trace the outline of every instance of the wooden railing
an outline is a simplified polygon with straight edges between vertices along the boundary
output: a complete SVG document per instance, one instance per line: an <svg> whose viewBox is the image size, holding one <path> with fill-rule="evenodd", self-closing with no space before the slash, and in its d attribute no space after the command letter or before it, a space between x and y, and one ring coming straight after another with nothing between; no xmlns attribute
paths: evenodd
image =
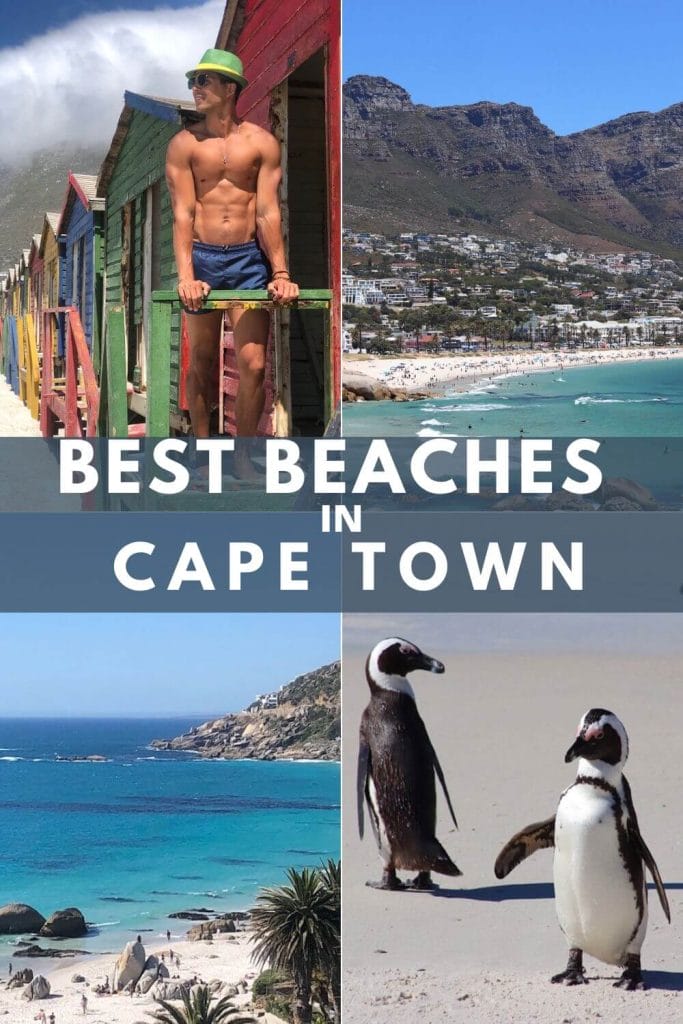
<svg viewBox="0 0 683 1024"><path fill-rule="evenodd" d="M45 437L55 436L61 421L66 437L97 437L100 406L100 389L78 311L75 307L56 307L43 311L43 346L42 389L40 403L41 431ZM60 314L64 316L65 340L64 377L55 377L55 332Z"/></svg>
<svg viewBox="0 0 683 1024"><path fill-rule="evenodd" d="M173 312L181 309L177 291L154 291L152 295L152 313L148 368L147 407L147 436L166 437L170 430L171 384L170 352L171 346L171 320ZM224 310L232 308L262 309L274 311L274 388L284 412L281 433L291 433L291 391L289 351L281 321L287 316L287 307L274 303L266 290L245 290L241 291L213 291L201 307L208 310ZM330 327L329 318L332 294L329 290L302 289L294 307L301 309L319 309L325 317L324 374L326 379L331 378L332 369L329 348ZM325 416L328 421L334 410L334 397L330 385L326 390ZM122 333L121 328L112 324L115 334ZM111 337L106 344L110 348Z"/></svg>

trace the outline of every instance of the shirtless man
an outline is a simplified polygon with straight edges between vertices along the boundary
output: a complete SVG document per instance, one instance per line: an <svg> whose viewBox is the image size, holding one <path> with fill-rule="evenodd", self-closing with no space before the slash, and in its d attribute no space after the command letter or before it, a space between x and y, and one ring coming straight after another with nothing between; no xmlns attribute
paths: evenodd
<svg viewBox="0 0 683 1024"><path fill-rule="evenodd" d="M297 298L299 290L288 274L281 225L278 189L282 177L279 144L269 132L237 117L235 106L239 91L247 84L239 58L226 51L211 48L187 75L197 110L205 119L175 135L167 149L166 172L174 216L174 251L179 278L178 293L186 310L191 353L187 384L188 404L195 437L209 437L209 422L221 333L222 311L202 311L202 301L213 287L220 290L266 288L276 303L287 303ZM266 310L229 309L239 374L235 413L238 436L255 437L264 402L264 376L269 317ZM256 474L247 449L239 445L235 453L235 473L244 479Z"/></svg>

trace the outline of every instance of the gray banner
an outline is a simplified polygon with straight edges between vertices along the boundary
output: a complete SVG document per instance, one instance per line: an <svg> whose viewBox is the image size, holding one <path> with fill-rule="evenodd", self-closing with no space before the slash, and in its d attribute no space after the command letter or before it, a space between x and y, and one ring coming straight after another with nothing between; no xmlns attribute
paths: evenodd
<svg viewBox="0 0 683 1024"><path fill-rule="evenodd" d="M680 513L555 513L488 515L477 513L363 513L359 532L323 533L319 513L233 513L229 516L196 514L5 514L0 521L0 611L342 611L431 612L470 611L678 612L683 610L683 533Z"/></svg>

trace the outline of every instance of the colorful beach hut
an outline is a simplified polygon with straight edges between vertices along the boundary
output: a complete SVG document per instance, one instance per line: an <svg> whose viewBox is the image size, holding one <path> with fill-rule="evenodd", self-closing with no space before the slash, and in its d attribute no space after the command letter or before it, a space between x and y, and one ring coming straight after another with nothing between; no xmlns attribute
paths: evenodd
<svg viewBox="0 0 683 1024"><path fill-rule="evenodd" d="M126 393L130 419L142 423L147 419L147 386L155 369L150 363L152 290L175 289L177 282L172 243L172 212L165 177L166 150L171 138L189 122L198 119L193 102L147 96L126 91L122 113L98 178L98 191L106 200L106 222L104 260L106 278L105 317L107 323L105 344L108 387L120 401L121 388ZM181 317L177 309L172 317L170 343L171 380L169 422L176 429L182 430L185 418L181 396ZM118 330L111 312L123 312L123 331ZM120 434L124 425L118 422L111 432Z"/></svg>
<svg viewBox="0 0 683 1024"><path fill-rule="evenodd" d="M337 407L340 393L340 288L341 275L340 144L340 0L228 0L215 46L236 52L241 58L249 84L239 97L238 113L273 132L283 146L283 178L281 193L284 232L292 277L304 288L333 289L331 330L327 332L321 316L312 311L295 310L283 315L282 329L276 340L275 367L276 400L281 421L277 433L311 435L322 433Z"/></svg>
<svg viewBox="0 0 683 1024"><path fill-rule="evenodd" d="M103 235L104 229L104 200L97 193L97 180L95 176L70 172L66 194L57 229L58 239L63 238L62 260L63 264L63 286L62 297L64 306L72 306L78 310L86 341L96 364L99 357L102 302Z"/></svg>

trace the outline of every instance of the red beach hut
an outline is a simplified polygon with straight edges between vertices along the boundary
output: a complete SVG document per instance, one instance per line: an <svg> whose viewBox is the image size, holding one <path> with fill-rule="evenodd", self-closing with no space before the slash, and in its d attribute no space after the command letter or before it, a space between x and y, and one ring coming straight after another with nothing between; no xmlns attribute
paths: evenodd
<svg viewBox="0 0 683 1024"><path fill-rule="evenodd" d="M238 113L274 133L283 148L283 180L281 188L283 227L292 277L305 289L332 289L334 297L328 330L318 312L293 309L282 314L281 330L276 332L274 350L276 433L314 435L322 433L337 408L340 392L340 347L341 213L340 158L341 118L340 0L228 0L215 46L236 52L242 61L249 84L239 97ZM228 367L222 382L223 394L232 397L236 388L236 374Z"/></svg>

